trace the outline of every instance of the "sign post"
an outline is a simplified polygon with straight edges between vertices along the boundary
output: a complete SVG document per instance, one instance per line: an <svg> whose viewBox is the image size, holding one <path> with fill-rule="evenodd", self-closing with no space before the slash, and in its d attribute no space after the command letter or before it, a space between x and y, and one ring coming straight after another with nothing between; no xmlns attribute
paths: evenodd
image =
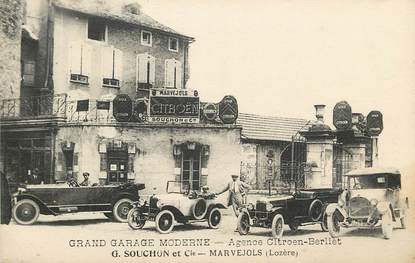
<svg viewBox="0 0 415 263"><path fill-rule="evenodd" d="M367 133L371 136L372 144L372 166L377 166L379 161L378 158L378 138L381 133L383 130L383 116L381 112L379 111L372 111L368 114L367 119L367 126L366 124Z"/></svg>

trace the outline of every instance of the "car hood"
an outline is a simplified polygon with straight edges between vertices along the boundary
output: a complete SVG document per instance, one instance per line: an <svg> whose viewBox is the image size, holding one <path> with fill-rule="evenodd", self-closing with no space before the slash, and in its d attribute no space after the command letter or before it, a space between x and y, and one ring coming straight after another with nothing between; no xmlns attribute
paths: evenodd
<svg viewBox="0 0 415 263"><path fill-rule="evenodd" d="M280 195L282 196L277 196L263 197L259 199L258 200L258 201L266 203L269 202L275 202L288 200L293 199L293 196L291 195Z"/></svg>
<svg viewBox="0 0 415 263"><path fill-rule="evenodd" d="M358 197L362 197L368 199L368 200L375 199L379 201L387 200L386 199L386 194L387 190L385 189L361 189L357 190L351 190L351 198Z"/></svg>

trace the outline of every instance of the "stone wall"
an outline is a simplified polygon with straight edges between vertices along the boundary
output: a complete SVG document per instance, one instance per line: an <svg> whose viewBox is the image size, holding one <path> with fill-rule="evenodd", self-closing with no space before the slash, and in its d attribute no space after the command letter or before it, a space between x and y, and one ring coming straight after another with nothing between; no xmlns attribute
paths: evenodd
<svg viewBox="0 0 415 263"><path fill-rule="evenodd" d="M0 67L0 78L2 85L0 89L0 99L19 97L20 95L20 83L21 79L20 62L21 34L21 26L25 1L19 0L2 0L0 3Z"/></svg>

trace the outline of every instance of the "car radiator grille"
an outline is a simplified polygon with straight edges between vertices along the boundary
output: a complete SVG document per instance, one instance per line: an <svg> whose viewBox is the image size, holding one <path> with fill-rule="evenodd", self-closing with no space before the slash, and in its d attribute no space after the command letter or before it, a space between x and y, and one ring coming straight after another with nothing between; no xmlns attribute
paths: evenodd
<svg viewBox="0 0 415 263"><path fill-rule="evenodd" d="M353 217L367 217L374 211L374 207L371 205L369 200L365 198L361 197L355 197L350 199L350 215Z"/></svg>

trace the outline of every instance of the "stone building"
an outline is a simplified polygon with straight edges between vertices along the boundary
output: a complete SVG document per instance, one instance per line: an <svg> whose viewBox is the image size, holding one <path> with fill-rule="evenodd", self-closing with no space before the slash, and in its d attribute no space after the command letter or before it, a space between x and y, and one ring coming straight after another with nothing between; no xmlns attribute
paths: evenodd
<svg viewBox="0 0 415 263"><path fill-rule="evenodd" d="M189 89L186 84L189 78L188 49L194 39L163 25L146 14L135 1L32 0L27 3L20 36L18 31L16 37L21 45L21 85L12 86L16 94L1 102L1 156L6 156L0 167L13 182L23 182L34 168L39 168L47 183L64 182L70 175L81 180L82 172L89 172L92 183L103 184L120 183L130 181L145 182L148 191L164 192L166 180L181 180L193 189L208 184L213 189L223 187L223 178L239 171L240 139L241 127L235 124L235 107L227 107L237 102L234 98L225 97L221 103L209 103L210 115L203 112L206 103L201 102L197 91Z"/></svg>

